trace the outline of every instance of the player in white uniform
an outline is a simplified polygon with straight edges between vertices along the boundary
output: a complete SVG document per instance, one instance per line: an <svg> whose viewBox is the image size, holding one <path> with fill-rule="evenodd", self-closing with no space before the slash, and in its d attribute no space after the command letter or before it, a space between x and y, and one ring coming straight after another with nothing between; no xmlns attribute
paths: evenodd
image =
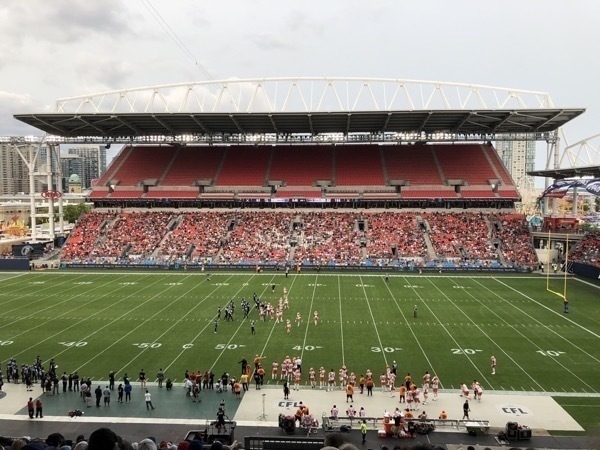
<svg viewBox="0 0 600 450"><path fill-rule="evenodd" d="M309 379L311 386L312 390L313 389L316 387L316 373L314 369L314 368L311 367L309 370Z"/></svg>
<svg viewBox="0 0 600 450"><path fill-rule="evenodd" d="M330 411L331 418L334 420L337 420L339 412L339 410L336 405L333 405L333 406Z"/></svg>
<svg viewBox="0 0 600 450"><path fill-rule="evenodd" d="M326 383L325 379L326 375L326 371L325 371L324 367L320 367L319 371L319 375L320 385L319 384L320 389L326 387Z"/></svg>
<svg viewBox="0 0 600 450"><path fill-rule="evenodd" d="M332 368L328 375L328 391L333 391L333 390L335 386L335 373Z"/></svg>
<svg viewBox="0 0 600 450"><path fill-rule="evenodd" d="M437 401L439 385L440 383L439 377L438 379L437 375L433 377L432 381L433 401Z"/></svg>

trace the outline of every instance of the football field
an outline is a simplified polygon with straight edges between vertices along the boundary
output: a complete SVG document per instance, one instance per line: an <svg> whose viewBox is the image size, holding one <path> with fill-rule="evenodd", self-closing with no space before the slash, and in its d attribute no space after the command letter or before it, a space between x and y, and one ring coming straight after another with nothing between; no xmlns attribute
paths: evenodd
<svg viewBox="0 0 600 450"><path fill-rule="evenodd" d="M251 362L256 354L262 355L269 384L272 361L281 362L288 355L302 357L303 385L310 367L337 371L343 365L360 377L368 368L377 376L396 360L400 378L409 372L418 380L427 371L440 377L442 389L453 389L477 379L486 390L592 394L600 392L600 329L599 286L582 280L569 279L566 286L571 310L565 315L562 298L547 290L547 280L542 276L471 276L390 274L388 282L382 274L356 274L304 273L299 275L276 272L258 274L247 272L205 274L188 272L159 273L137 272L64 272L0 273L0 358L3 370L11 356L20 364L32 364L38 354L46 364L54 357L60 373L77 371L80 376L104 381L112 369L120 380L126 372L133 381L143 368L151 380L161 367L174 382L181 382L187 369L191 372L211 370L219 377L223 372L238 375L242 357ZM239 303L244 297L254 308L253 295L276 306L286 288L290 306L283 314L292 324L289 334L283 324L270 320L261 321L255 308L246 320ZM233 321L225 321L223 313L215 331L214 320L219 307L223 308L233 299L236 306ZM563 278L551 280L554 291L563 292ZM490 359L493 354L499 363L495 375L491 374ZM312 319L316 309L320 319L316 326ZM251 321L255 321L256 333L251 335Z"/></svg>

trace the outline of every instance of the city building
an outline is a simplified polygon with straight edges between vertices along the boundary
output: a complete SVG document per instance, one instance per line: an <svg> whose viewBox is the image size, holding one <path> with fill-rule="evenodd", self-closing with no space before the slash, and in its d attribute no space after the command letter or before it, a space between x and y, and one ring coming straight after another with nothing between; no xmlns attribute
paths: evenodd
<svg viewBox="0 0 600 450"><path fill-rule="evenodd" d="M0 195L12 195L20 193L30 193L29 171L28 166L19 153L19 152L27 158L31 156L39 144L22 142L16 144L9 138L0 139ZM40 182L36 180L34 189L39 190L41 186Z"/></svg>
<svg viewBox="0 0 600 450"><path fill-rule="evenodd" d="M508 170L518 188L521 195L526 196L534 189L534 178L526 174L527 172L535 170L536 141L523 140L521 141L497 141L495 147L499 156Z"/></svg>
<svg viewBox="0 0 600 450"><path fill-rule="evenodd" d="M107 163L106 156L106 146L94 144L83 144L72 147L68 147L65 152L61 153L61 160L73 156L77 156L81 159L78 164L81 166L80 170L71 170L65 171L64 164L62 172L63 180L68 180L71 174L76 174L79 176L83 189L91 188L93 180L100 178L105 172Z"/></svg>

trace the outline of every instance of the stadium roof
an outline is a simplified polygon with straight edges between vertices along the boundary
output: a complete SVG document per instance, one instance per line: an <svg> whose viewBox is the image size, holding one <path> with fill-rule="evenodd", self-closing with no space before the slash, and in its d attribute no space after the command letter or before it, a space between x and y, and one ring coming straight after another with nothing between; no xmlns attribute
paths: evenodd
<svg viewBox="0 0 600 450"><path fill-rule="evenodd" d="M500 134L551 133L584 112L583 108L542 108L534 109L404 110L375 111L295 112L263 112L135 113L65 113L15 114L15 118L49 134L66 138L85 137L100 137L108 139L128 139L141 136L205 136L271 134L277 135L294 134L315 135L333 133L347 134L360 133L428 133L475 134L493 137Z"/></svg>
<svg viewBox="0 0 600 450"><path fill-rule="evenodd" d="M561 179L583 177L592 177L596 178L600 177L600 166L587 166L585 167L581 167L561 169L554 169L542 170L527 172L527 174L531 176L535 176L546 177L556 179Z"/></svg>

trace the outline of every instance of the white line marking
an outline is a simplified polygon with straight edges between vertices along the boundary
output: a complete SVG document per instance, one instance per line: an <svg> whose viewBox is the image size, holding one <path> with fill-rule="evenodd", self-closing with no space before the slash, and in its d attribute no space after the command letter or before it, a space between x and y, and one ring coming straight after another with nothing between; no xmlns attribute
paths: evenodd
<svg viewBox="0 0 600 450"><path fill-rule="evenodd" d="M362 288L363 289L364 297L367 301L367 305L369 310L369 312L375 324L375 320L366 290L362 279L362 276L359 277ZM378 329L378 327L374 326L374 327L381 350L382 356L384 357L384 361L387 367L387 365L388 365L386 353L384 349Z"/></svg>

